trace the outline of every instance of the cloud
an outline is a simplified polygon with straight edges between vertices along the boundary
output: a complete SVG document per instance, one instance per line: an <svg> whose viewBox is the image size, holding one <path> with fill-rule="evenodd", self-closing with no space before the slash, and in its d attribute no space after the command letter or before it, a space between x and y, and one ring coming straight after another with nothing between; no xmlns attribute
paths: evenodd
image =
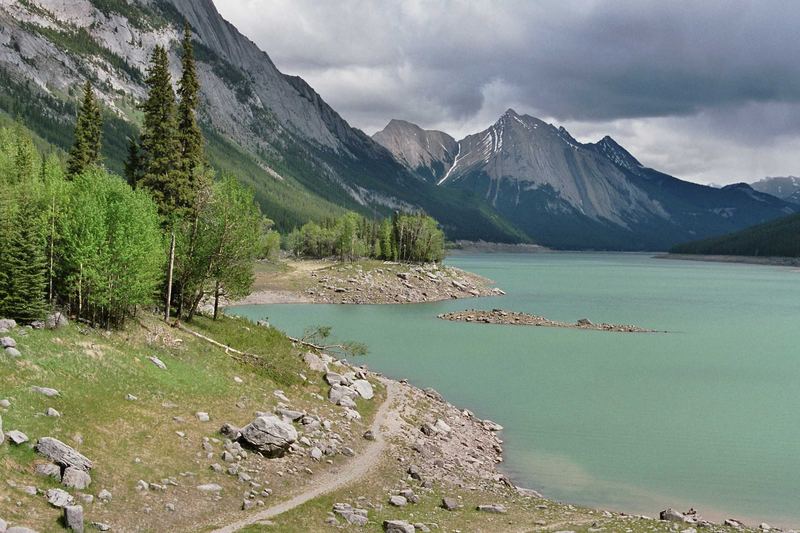
<svg viewBox="0 0 800 533"><path fill-rule="evenodd" d="M425 0L366 2L355 0L215 0L218 10L269 54L282 71L302 76L351 123L371 133L383 127L390 118L401 118L460 137L487 127L508 107L563 124L579 137L609 133L632 150L642 161L685 178L728 183L735 179L800 172L800 156L795 156L800 130L800 70L796 65L800 42L795 36L800 20L800 10L793 1L743 1L699 0L695 2L548 0L507 0L492 2L453 0Z"/></svg>

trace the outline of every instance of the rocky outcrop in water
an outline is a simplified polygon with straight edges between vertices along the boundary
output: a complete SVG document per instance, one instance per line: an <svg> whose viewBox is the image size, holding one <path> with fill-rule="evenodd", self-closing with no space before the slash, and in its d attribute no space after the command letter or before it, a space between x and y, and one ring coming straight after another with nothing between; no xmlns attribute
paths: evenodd
<svg viewBox="0 0 800 533"><path fill-rule="evenodd" d="M657 331L633 325L628 325L601 323L594 323L587 319L583 318L574 323L561 322L552 320L544 317L521 312L506 311L501 309L485 310L478 310L473 309L469 310L441 314L437 317L444 320L492 324L520 325L593 330L632 333L652 333Z"/></svg>

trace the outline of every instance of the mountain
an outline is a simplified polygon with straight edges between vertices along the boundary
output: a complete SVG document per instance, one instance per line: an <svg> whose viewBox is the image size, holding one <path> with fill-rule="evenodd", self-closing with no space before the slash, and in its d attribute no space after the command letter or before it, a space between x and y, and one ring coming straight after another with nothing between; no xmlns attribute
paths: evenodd
<svg viewBox="0 0 800 533"><path fill-rule="evenodd" d="M684 254L722 255L757 256L794 257L800 257L800 215L797 214L782 218L719 237L685 243L673 247L669 252Z"/></svg>
<svg viewBox="0 0 800 533"><path fill-rule="evenodd" d="M427 181L437 182L451 166L457 154L458 144L454 138L444 132L433 130L424 130L418 126L407 121L392 119L385 128L371 136L374 140L389 150L400 162Z"/></svg>
<svg viewBox="0 0 800 533"><path fill-rule="evenodd" d="M800 177L789 176L785 177L767 177L750 184L755 190L775 196L791 203L800 204Z"/></svg>
<svg viewBox="0 0 800 533"><path fill-rule="evenodd" d="M372 216L389 214L395 210L425 210L441 222L449 237L508 242L527 241L527 237L506 221L485 201L466 191L454 192L441 190L398 163L389 151L340 117L303 79L282 74L266 54L219 15L211 0L0 0L0 112L20 119L46 141L64 150L70 147L79 87L89 78L96 86L106 108L103 153L107 167L120 171L127 152L127 138L135 135L141 118L137 105L146 94L144 79L149 57L156 44L168 47L174 80L179 74L179 40L184 22L191 26L202 89L200 118L207 137L209 159L219 170L232 172L253 188L264 210L284 231L311 219L321 219L347 208Z"/></svg>
<svg viewBox="0 0 800 533"><path fill-rule="evenodd" d="M468 191L484 198L506 218L541 244L558 248L642 250L666 249L679 242L725 233L799 211L798 207L744 185L738 185L717 189L683 181L644 166L629 152L608 136L596 143L581 144L566 130L509 109L489 128L458 141L456 155L446 172L441 172L439 163L448 160L428 158L427 142L420 142L420 129L412 125L388 128L391 134L373 136L416 174L437 176L439 186L447 190Z"/></svg>

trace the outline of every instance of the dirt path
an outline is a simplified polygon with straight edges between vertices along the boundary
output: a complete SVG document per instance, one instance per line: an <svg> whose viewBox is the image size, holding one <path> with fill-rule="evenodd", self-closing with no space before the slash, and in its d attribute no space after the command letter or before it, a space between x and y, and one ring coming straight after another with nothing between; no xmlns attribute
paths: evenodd
<svg viewBox="0 0 800 533"><path fill-rule="evenodd" d="M232 533L262 520L270 519L297 507L317 497L330 492L355 481L361 478L374 466L380 461L386 448L386 437L398 431L401 425L401 421L398 410L391 408L400 395L398 384L388 380L381 380L386 387L387 395L377 412L371 428L375 438L365 449L361 454L353 458L337 468L326 472L313 480L312 486L307 490L286 501L265 509L227 526L214 530L213 533Z"/></svg>

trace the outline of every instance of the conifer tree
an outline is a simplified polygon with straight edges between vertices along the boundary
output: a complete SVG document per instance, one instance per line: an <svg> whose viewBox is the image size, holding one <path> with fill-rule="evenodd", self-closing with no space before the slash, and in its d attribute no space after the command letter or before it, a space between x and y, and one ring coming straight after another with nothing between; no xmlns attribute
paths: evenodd
<svg viewBox="0 0 800 533"><path fill-rule="evenodd" d="M169 61L166 49L158 45L153 52L146 82L148 87L148 97L143 105L144 115L144 122L141 140L142 176L137 184L149 189L159 207L162 216L169 218L191 205L191 189L187 175L181 172L181 146L177 124L176 101L169 70Z"/></svg>
<svg viewBox="0 0 800 533"><path fill-rule="evenodd" d="M178 108L178 127L182 161L181 170L187 174L192 184L200 174L197 169L205 164L203 134L198 124L196 114L199 103L199 86L192 42L191 31L187 23L184 28L182 64L182 76L179 83L178 93L180 97Z"/></svg>
<svg viewBox="0 0 800 533"><path fill-rule="evenodd" d="M127 182L134 188L141 177L142 166L139 142L135 139L129 137L128 152L128 156L125 162L124 169L124 176Z"/></svg>
<svg viewBox="0 0 800 533"><path fill-rule="evenodd" d="M86 81L84 88L84 96L79 111L75 129L74 142L69 155L68 166L68 176L71 178L83 172L89 167L98 164L100 160L101 140L102 120L100 108L95 98L93 88L90 81Z"/></svg>

